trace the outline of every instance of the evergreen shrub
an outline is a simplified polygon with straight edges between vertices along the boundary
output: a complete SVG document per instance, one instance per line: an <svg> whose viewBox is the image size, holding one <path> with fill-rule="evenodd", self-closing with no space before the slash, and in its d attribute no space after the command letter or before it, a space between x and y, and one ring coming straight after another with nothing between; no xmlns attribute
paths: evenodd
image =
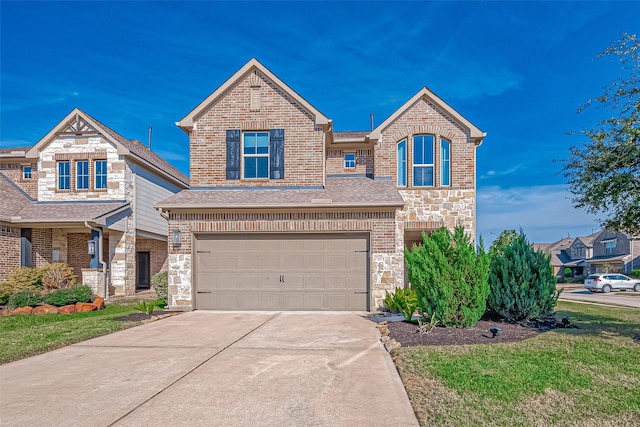
<svg viewBox="0 0 640 427"><path fill-rule="evenodd" d="M14 292L9 296L7 306L10 309L14 309L19 307L30 306L34 306L38 304L42 301L42 297L40 291L35 290L31 289L22 289Z"/></svg>
<svg viewBox="0 0 640 427"><path fill-rule="evenodd" d="M411 252L405 249L405 257L410 282L417 295L419 313L424 323L435 322L446 327L467 327L475 325L486 311L486 303L489 290L487 279L490 258L481 244L477 253L474 245L466 234L463 227L459 226L452 232L444 227L430 235L423 233L423 244L414 246Z"/></svg>
<svg viewBox="0 0 640 427"><path fill-rule="evenodd" d="M161 272L152 276L151 282L154 289L159 300L160 300L164 303L164 307L168 305L168 272Z"/></svg>
<svg viewBox="0 0 640 427"><path fill-rule="evenodd" d="M45 295L43 300L47 304L58 306L63 306L80 302L89 303L93 301L93 293L91 287L84 285L75 285L70 287L55 290Z"/></svg>
<svg viewBox="0 0 640 427"><path fill-rule="evenodd" d="M523 232L506 247L503 254L496 254L491 258L489 278L490 292L488 302L490 308L509 321L516 321L540 318L551 313L555 306L560 293L556 288L556 281L550 261L550 256L542 252L535 251L532 246L527 240Z"/></svg>

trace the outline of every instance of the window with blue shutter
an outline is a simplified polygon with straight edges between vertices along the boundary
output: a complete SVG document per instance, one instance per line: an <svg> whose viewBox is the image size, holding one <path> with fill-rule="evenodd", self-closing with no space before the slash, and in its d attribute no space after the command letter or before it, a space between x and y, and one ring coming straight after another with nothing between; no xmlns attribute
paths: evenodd
<svg viewBox="0 0 640 427"><path fill-rule="evenodd" d="M226 180L240 180L240 151L240 130L226 130Z"/></svg>
<svg viewBox="0 0 640 427"><path fill-rule="evenodd" d="M284 179L284 129L271 129L270 132L270 142L269 140L270 148L270 179Z"/></svg>

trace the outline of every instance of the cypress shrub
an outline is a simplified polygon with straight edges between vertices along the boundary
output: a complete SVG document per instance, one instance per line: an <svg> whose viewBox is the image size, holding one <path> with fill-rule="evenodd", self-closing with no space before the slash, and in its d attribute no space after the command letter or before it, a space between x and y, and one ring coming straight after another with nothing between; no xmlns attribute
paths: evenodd
<svg viewBox="0 0 640 427"><path fill-rule="evenodd" d="M556 289L556 281L550 261L550 256L542 252L536 252L526 238L523 232L507 246L502 254L496 254L491 258L489 278L490 292L488 301L490 308L509 321L515 321L539 318L552 313L560 293Z"/></svg>
<svg viewBox="0 0 640 427"><path fill-rule="evenodd" d="M164 307L168 305L168 272L161 272L152 276L151 282L154 289L159 300L160 300L164 303Z"/></svg>
<svg viewBox="0 0 640 427"><path fill-rule="evenodd" d="M419 311L424 321L428 322L432 320L447 327L467 327L475 325L485 312L489 289L487 281L489 262L489 256L484 250L481 244L477 254L473 244L465 233L464 228L460 226L455 228L453 233L444 227L429 236L423 233L423 244L414 246L411 252L405 249L405 257L410 282L417 295Z"/></svg>

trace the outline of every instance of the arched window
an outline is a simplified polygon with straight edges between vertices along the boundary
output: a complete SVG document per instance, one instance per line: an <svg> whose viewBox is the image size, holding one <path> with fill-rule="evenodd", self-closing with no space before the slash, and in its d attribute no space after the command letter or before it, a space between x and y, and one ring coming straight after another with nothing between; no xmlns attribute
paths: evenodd
<svg viewBox="0 0 640 427"><path fill-rule="evenodd" d="M451 142L445 139L441 139L441 177L440 181L442 186L449 186L451 183L451 154L450 150L451 146Z"/></svg>
<svg viewBox="0 0 640 427"><path fill-rule="evenodd" d="M434 186L434 137L430 135L418 135L413 137L413 186L417 187Z"/></svg>
<svg viewBox="0 0 640 427"><path fill-rule="evenodd" d="M402 187L406 187L407 183L407 154L406 139L401 141L397 145L397 186Z"/></svg>

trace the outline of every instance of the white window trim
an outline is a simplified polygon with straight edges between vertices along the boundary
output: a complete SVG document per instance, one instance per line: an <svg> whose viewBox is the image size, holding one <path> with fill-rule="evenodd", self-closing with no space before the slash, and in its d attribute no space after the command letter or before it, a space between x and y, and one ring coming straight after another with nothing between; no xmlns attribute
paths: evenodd
<svg viewBox="0 0 640 427"><path fill-rule="evenodd" d="M270 176L270 131L259 131L254 131L241 132L241 144L240 151L241 157L240 162L241 172L241 176L243 180L268 180ZM245 134L259 134L263 133L267 135L267 154L245 154L244 150L245 138ZM247 178L245 175L245 157L254 158L267 157L267 173L266 177L259 177Z"/></svg>
<svg viewBox="0 0 640 427"><path fill-rule="evenodd" d="M451 185L452 172L451 167L452 164L451 159L451 149L452 145L451 141L445 138L440 138L440 185L443 187L450 187ZM445 163L448 164L448 183L444 184L443 176L445 176L444 169ZM445 162L443 154L444 152L443 147L443 143L448 143L448 153L449 155Z"/></svg>
<svg viewBox="0 0 640 427"><path fill-rule="evenodd" d="M351 152L349 153L344 153L343 158L343 165L345 169L347 169L351 170L356 169L356 162L357 158L356 153ZM347 163L347 156L353 156L353 161L352 159L353 165L354 166L348 166Z"/></svg>
<svg viewBox="0 0 640 427"><path fill-rule="evenodd" d="M93 182L94 190L106 190L108 185L108 181L107 160L105 159L97 159L93 161L93 176L94 180ZM99 162L104 162L105 164L105 169L104 178L105 186L103 187L99 187L97 186L98 180L98 169L95 165Z"/></svg>
<svg viewBox="0 0 640 427"><path fill-rule="evenodd" d="M25 180L29 180L33 178L33 170L32 166L23 166L22 171L22 179ZM29 177L26 176L26 172L27 168L29 171Z"/></svg>
<svg viewBox="0 0 640 427"><path fill-rule="evenodd" d="M413 187L422 188L431 188L435 186L435 164L433 163L428 164L428 163L423 164L421 163L417 164L413 162L415 154L415 137L432 137L432 155L435 162L435 148L436 138L434 135L426 134L418 134L413 136L412 141L412 147L414 152L412 156L412 181ZM431 185L416 185L415 174L416 168L428 168L430 167L432 171L432 181Z"/></svg>
<svg viewBox="0 0 640 427"><path fill-rule="evenodd" d="M406 138L396 143L396 182L397 186L403 188L407 187L408 175L407 162L408 153L407 148L407 140ZM400 183L401 173L400 168L401 164L399 156L399 148L401 144L404 144L404 158L403 162L404 168L404 173L402 177L404 182L403 184Z"/></svg>

